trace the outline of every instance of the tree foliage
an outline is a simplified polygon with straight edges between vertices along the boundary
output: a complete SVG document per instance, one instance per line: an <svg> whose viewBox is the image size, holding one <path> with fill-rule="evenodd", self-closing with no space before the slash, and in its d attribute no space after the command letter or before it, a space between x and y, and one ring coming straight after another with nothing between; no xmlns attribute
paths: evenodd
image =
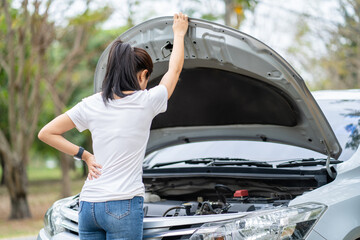
<svg viewBox="0 0 360 240"><path fill-rule="evenodd" d="M185 13L191 17L196 14L201 14L201 18L212 21L217 20L223 20L226 25L238 29L245 18L246 12L253 12L259 0L219 0L213 2L223 2L225 11L223 12L219 12L215 9L208 7L211 5L209 0L186 0L192 3L191 6L183 10ZM185 0L181 2L187 2Z"/></svg>
<svg viewBox="0 0 360 240"><path fill-rule="evenodd" d="M224 20L226 25L234 27L236 29L238 29L245 18L245 12L248 11L254 11L255 8L258 2L257 0L224 0L225 6Z"/></svg>
<svg viewBox="0 0 360 240"><path fill-rule="evenodd" d="M288 52L296 57L297 61L300 62L302 68L307 72L311 73L314 81L310 85L316 89L335 89L360 88L360 0L338 0L340 20L336 22L327 22L326 27L320 28L316 28L316 19L312 19L307 16L300 16L297 26L297 33L294 37L294 45L289 48ZM325 46L325 52L320 54L314 54L319 52L319 42Z"/></svg>
<svg viewBox="0 0 360 240"><path fill-rule="evenodd" d="M328 79L332 82L331 86L338 88L360 88L360 0L340 0L339 3L340 8L339 10L342 17L342 22L338 24L334 30L330 32L331 38L327 44L328 56L321 59L322 66L326 69Z"/></svg>
<svg viewBox="0 0 360 240"><path fill-rule="evenodd" d="M81 92L80 88L85 89L91 93L92 85L92 75L94 68L94 60L109 42L103 38L94 43L93 35L101 34L99 24L109 17L112 10L106 7L90 11L89 5L90 1L86 1L86 10L68 19L59 27L49 19L49 10L52 6L53 0L43 1L38 0L32 1L22 0L20 8L13 8L10 1L2 0L0 12L0 28L0 37L5 40L0 42L0 82L0 104L2 113L0 120L0 150L4 167L5 182L10 196L11 204L11 219L31 217L27 201L27 180L26 167L30 159L30 149L36 142L35 137L39 127L39 121L42 126L54 116L64 112L76 92ZM63 165L68 167L68 162L64 161Z"/></svg>
<svg viewBox="0 0 360 240"><path fill-rule="evenodd" d="M35 136L42 103L42 94L43 90L41 84L45 72L42 66L46 65L46 56L47 50L54 38L54 26L51 22L47 21L48 15L49 4L46 5L44 12L40 13L40 2L36 1L33 2L33 11L29 12L29 4L27 0L23 1L20 9L15 9L10 6L7 0L2 0L1 7L0 17L6 25L2 25L0 35L4 40L0 54L0 65L3 71L6 89L6 94L1 94L1 103L6 106L5 116L7 116L6 123L8 126L7 130L0 129L0 150L3 157L5 182L10 196L11 208L10 219L26 218L31 216L27 200L27 183L26 166L29 160L29 151Z"/></svg>

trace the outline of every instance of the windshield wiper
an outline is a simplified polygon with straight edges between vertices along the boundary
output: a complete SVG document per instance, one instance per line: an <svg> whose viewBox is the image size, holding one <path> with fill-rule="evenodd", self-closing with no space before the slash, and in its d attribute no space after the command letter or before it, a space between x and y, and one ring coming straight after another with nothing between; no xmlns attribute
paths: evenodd
<svg viewBox="0 0 360 240"><path fill-rule="evenodd" d="M215 166L232 165L245 165L261 167L272 167L272 165L266 162L257 161L253 161L249 160L247 161L224 161L218 162L220 161L214 161L211 165Z"/></svg>
<svg viewBox="0 0 360 240"><path fill-rule="evenodd" d="M207 159L192 159L188 160L183 160L170 162L158 163L152 166L151 168L160 167L164 166L171 165L179 163L196 164L203 163L207 164L213 162L213 160Z"/></svg>
<svg viewBox="0 0 360 240"><path fill-rule="evenodd" d="M176 164L179 163L194 164L198 164L203 163L208 165L209 166L214 166L235 165L249 165L261 167L272 167L272 165L265 162L255 161L246 159L238 158L219 158L213 157L215 158L199 158L186 160L176 161L172 162L158 163L152 166L152 168L159 167Z"/></svg>
<svg viewBox="0 0 360 240"><path fill-rule="evenodd" d="M309 159L304 159L292 160L276 165L276 168L295 167L300 166L314 166L321 165L325 166L326 164L326 158L307 158ZM330 160L330 164L338 164L343 162L343 161L332 159Z"/></svg>

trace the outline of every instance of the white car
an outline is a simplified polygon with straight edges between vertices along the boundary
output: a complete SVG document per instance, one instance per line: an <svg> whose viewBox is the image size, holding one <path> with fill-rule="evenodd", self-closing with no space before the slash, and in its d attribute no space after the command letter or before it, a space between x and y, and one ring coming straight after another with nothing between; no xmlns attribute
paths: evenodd
<svg viewBox="0 0 360 240"><path fill-rule="evenodd" d="M143 169L143 179L146 189L144 208L144 239L188 239L195 240L262 239L355 240L360 238L360 150L356 151L360 142L360 90L309 92L303 80L285 60L265 44L243 33L228 27L199 19L190 19L188 32L185 38L185 62L178 86L169 102L167 112L156 117L153 122ZM149 87L156 86L166 71L172 47L172 17L163 17L147 21L132 28L120 36L122 40L147 50L154 62L154 71L149 82ZM45 215L45 226L38 235L38 239L78 239L78 195L57 201ZM107 48L99 59L95 74L95 92L99 91L104 76L109 48Z"/></svg>

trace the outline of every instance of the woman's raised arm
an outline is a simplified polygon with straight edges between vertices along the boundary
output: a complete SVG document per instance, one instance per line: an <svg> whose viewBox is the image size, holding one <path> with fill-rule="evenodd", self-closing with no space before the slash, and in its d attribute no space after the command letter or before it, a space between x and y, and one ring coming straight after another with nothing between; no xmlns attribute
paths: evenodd
<svg viewBox="0 0 360 240"><path fill-rule="evenodd" d="M168 99L170 98L174 90L179 78L179 76L183 67L184 59L184 37L187 31L188 27L188 19L187 15L180 13L174 15L173 30L174 34L174 38L173 47L169 63L169 67L167 71L160 82L162 84L166 86L168 93Z"/></svg>

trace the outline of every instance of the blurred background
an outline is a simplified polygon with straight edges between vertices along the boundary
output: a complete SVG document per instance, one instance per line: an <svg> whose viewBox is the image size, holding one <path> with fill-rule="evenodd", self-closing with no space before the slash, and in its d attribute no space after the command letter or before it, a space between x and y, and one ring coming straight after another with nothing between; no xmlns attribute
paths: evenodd
<svg viewBox="0 0 360 240"><path fill-rule="evenodd" d="M109 43L127 29L150 18L172 15L176 12L182 11L190 17L206 19L230 26L261 40L285 58L302 76L310 90L360 88L360 0L186 0L24 0L0 0L0 176L0 239L29 235L34 237L43 226L43 217L46 211L57 199L78 194L87 175L86 167L80 162L76 162L69 156L64 155L42 143L36 137L39 129L56 116L66 111L83 98L93 93L93 76L98 58ZM91 150L91 137L89 132L80 134L75 129L65 136L75 143Z"/></svg>

